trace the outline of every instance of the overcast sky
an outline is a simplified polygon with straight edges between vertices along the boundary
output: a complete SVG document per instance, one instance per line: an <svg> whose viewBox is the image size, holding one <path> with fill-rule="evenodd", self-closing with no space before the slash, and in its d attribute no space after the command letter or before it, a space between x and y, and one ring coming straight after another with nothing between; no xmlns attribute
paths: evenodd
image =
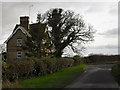
<svg viewBox="0 0 120 90"><path fill-rule="evenodd" d="M48 10L52 8L62 8L66 10L73 10L76 14L80 14L82 16L86 23L92 25L95 30L96 30L95 37L95 41L91 43L88 45L86 51L82 54L86 55L91 54L118 54L118 3L117 1L111 2L113 1L108 2L108 0L106 2L100 1L102 2L95 2L95 0L90 2L69 2L66 0L65 1L65 2L59 0L59 2L2 2L2 28L0 32L1 32L0 43L1 44L7 39L12 32L14 28L17 23L19 24L19 20L20 16L28 16L29 14L29 7L30 7L30 21L35 22L36 22L36 17L38 12L43 14L44 13ZM29 6L33 5L33 7L32 7ZM1 9L1 5L0 3L0 7ZM0 23L1 25L1 21Z"/></svg>

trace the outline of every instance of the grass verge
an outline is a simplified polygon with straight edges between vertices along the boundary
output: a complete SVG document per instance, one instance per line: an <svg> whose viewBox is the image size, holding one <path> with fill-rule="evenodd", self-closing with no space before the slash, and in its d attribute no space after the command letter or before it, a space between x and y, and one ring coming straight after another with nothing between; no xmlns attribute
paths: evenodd
<svg viewBox="0 0 120 90"><path fill-rule="evenodd" d="M71 67L63 69L58 72L45 76L42 76L34 78L24 80L19 82L18 84L23 88L62 88L64 87L74 80L75 78L76 77L81 74L84 70L85 66L85 64L81 64L81 65Z"/></svg>
<svg viewBox="0 0 120 90"><path fill-rule="evenodd" d="M118 83L120 86L120 63L116 65L112 68L112 73L115 79Z"/></svg>

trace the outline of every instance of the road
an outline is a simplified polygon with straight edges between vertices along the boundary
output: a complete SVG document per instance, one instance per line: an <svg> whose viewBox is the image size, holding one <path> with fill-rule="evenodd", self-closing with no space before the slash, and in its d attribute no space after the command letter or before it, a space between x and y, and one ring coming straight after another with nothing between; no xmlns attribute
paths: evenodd
<svg viewBox="0 0 120 90"><path fill-rule="evenodd" d="M64 88L85 88L88 90L94 90L90 88L95 88L93 89L97 88L95 89L98 90L98 88L104 88L106 90L106 89L109 90L116 90L114 89L118 90L119 86L118 85L114 79L111 73L111 67L114 65L111 64L107 65L89 65L83 74L76 79L69 85ZM79 89L81 90L83 89Z"/></svg>

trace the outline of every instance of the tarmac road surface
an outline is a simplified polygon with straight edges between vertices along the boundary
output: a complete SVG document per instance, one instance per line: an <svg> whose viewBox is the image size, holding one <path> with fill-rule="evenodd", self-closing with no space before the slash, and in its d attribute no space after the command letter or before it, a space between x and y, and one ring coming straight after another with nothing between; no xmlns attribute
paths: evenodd
<svg viewBox="0 0 120 90"><path fill-rule="evenodd" d="M120 90L118 89L119 87L117 83L114 79L114 78L111 73L111 67L114 65L112 64L107 65L109 64L105 65L89 65L83 74L76 79L69 85L64 88L82 88L79 90L83 90L83 88L87 88L84 90L93 90L93 88L96 90L98 90L98 88L102 88L106 90L106 89L108 90L112 90L110 89L115 90Z"/></svg>

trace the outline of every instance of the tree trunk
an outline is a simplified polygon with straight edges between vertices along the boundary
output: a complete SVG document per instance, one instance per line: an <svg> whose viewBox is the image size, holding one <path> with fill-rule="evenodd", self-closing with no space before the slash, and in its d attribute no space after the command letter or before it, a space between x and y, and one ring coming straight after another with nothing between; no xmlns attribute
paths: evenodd
<svg viewBox="0 0 120 90"><path fill-rule="evenodd" d="M55 57L61 57L63 52L61 51L63 50L56 50L55 55Z"/></svg>

